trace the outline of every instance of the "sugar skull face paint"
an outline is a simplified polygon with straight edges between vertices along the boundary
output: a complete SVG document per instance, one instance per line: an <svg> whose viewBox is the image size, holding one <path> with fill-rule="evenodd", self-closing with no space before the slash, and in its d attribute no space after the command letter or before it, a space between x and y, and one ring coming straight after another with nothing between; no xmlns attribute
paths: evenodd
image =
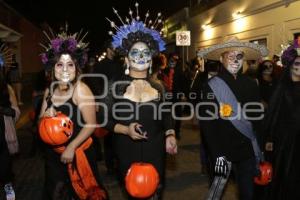
<svg viewBox="0 0 300 200"><path fill-rule="evenodd" d="M298 77L300 77L300 57L297 57L294 62L291 68L291 72L293 76Z"/></svg>
<svg viewBox="0 0 300 200"><path fill-rule="evenodd" d="M134 69L132 70L143 71L149 68L152 60L152 54L150 50L146 44L142 42L138 42L133 45L128 54L128 58L130 67Z"/></svg>
<svg viewBox="0 0 300 200"><path fill-rule="evenodd" d="M56 79L65 83L67 83L72 81L75 79L76 71L75 63L74 62L69 54L62 54L60 58L57 63L56 63L54 68L55 76Z"/></svg>
<svg viewBox="0 0 300 200"><path fill-rule="evenodd" d="M229 52L224 53L222 63L229 73L233 74L237 74L237 73L242 67L244 59L244 53L240 51L229 51Z"/></svg>
<svg viewBox="0 0 300 200"><path fill-rule="evenodd" d="M265 75L271 75L273 72L273 64L270 62L266 62L263 64L265 68L262 73Z"/></svg>

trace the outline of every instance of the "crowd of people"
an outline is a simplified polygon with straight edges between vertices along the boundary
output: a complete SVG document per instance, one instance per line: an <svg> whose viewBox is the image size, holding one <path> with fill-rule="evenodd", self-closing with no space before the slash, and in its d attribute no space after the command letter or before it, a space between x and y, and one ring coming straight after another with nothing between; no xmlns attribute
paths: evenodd
<svg viewBox="0 0 300 200"><path fill-rule="evenodd" d="M158 173L158 185L154 193L146 199L162 199L165 180L165 169L166 153L174 155L178 152L177 141L184 137L181 127L181 117L193 113L199 124L201 139L200 155L202 164L212 183L211 191L216 190L222 191L232 170L241 200L264 199L300 199L300 193L297 189L299 185L300 175L298 168L300 164L297 160L300 128L298 124L300 113L300 38L296 38L293 44L284 51L280 58L283 66L278 66L277 55L272 59L266 58L268 51L265 46L241 41L237 38L226 38L225 42L197 51L197 57L184 64L178 53L165 54L165 43L157 31L146 26L137 19L117 28L115 33L111 32L112 38L105 42L103 49L106 53L106 58L98 62L93 58L88 59L87 43L82 38L69 34L66 30L50 40L41 56L45 69L41 75L34 93L33 105L35 110L34 129L37 130L41 120L45 118L53 118L62 113L68 116L73 125L72 135L61 145L51 145L35 135L32 151L36 151L35 146L39 143L45 156L45 187L43 199L109 199L109 193L105 188L97 167L97 160L102 159L102 148L98 138L93 133L99 128L108 132L104 138L104 159L108 174L117 174L121 185L125 188L125 178L132 164L142 162L151 163ZM7 83L3 69L5 62L0 62L0 126L1 130L0 141L0 180L4 187L7 200L16 199L13 188L12 155L18 152L18 142L16 136L15 123L21 113L17 105L23 105L18 90L20 77L16 75L10 80L17 92L17 96L11 85ZM273 166L273 179L267 186L257 190L253 180L260 176L259 165L267 159ZM223 178L224 182L215 189L213 183L216 178ZM127 199L137 199L129 191ZM182 102L189 103L194 106L182 106ZM18 68L15 59L11 66Z"/></svg>

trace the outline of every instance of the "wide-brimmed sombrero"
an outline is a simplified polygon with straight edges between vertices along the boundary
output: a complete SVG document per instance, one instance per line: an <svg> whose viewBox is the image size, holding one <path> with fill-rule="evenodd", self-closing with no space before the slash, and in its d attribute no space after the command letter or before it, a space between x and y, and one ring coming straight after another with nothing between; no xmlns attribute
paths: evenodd
<svg viewBox="0 0 300 200"><path fill-rule="evenodd" d="M247 60L256 60L260 58L260 57L264 57L268 55L269 51L268 50L264 45L260 45L253 43L240 41L237 37L231 37L226 39L223 43L217 44L207 48L201 49L197 52L197 56L208 59L213 60L219 60L221 55L225 52L232 51L240 51L244 52L244 59Z"/></svg>

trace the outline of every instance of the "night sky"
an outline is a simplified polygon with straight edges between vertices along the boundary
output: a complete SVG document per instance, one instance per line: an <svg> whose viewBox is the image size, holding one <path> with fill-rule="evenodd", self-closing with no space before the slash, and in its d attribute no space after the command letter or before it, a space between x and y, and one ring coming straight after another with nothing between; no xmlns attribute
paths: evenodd
<svg viewBox="0 0 300 200"><path fill-rule="evenodd" d="M65 22L67 21L69 25L69 32L77 32L82 28L90 33L87 38L90 42L90 46L91 52L96 52L100 50L103 42L109 38L108 32L110 29L110 25L105 19L105 17L112 19L119 24L119 22L114 14L113 15L112 7L118 10L122 18L123 17L128 16L129 5L133 11L135 9L134 5L137 0L112 0L106 1L104 6L104 0L29 0L3 0L8 4L28 19L38 25L43 23L47 23L55 30L59 30L59 27L64 26ZM148 9L153 18L158 12L162 12L162 14L165 18L187 5L188 5L189 0L139 0L139 11L143 20L143 17Z"/></svg>

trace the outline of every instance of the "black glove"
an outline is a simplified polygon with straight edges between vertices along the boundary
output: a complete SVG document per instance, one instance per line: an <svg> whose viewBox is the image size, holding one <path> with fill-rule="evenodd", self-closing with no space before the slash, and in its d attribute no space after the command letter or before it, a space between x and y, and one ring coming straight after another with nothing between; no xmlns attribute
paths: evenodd
<svg viewBox="0 0 300 200"><path fill-rule="evenodd" d="M226 158L227 157L221 156L223 157L219 157L216 159L215 170L216 175L222 176L226 176L229 170L228 164Z"/></svg>
<svg viewBox="0 0 300 200"><path fill-rule="evenodd" d="M0 114L3 115L14 117L15 117L16 113L14 109L9 107L3 108L5 107L0 107Z"/></svg>

